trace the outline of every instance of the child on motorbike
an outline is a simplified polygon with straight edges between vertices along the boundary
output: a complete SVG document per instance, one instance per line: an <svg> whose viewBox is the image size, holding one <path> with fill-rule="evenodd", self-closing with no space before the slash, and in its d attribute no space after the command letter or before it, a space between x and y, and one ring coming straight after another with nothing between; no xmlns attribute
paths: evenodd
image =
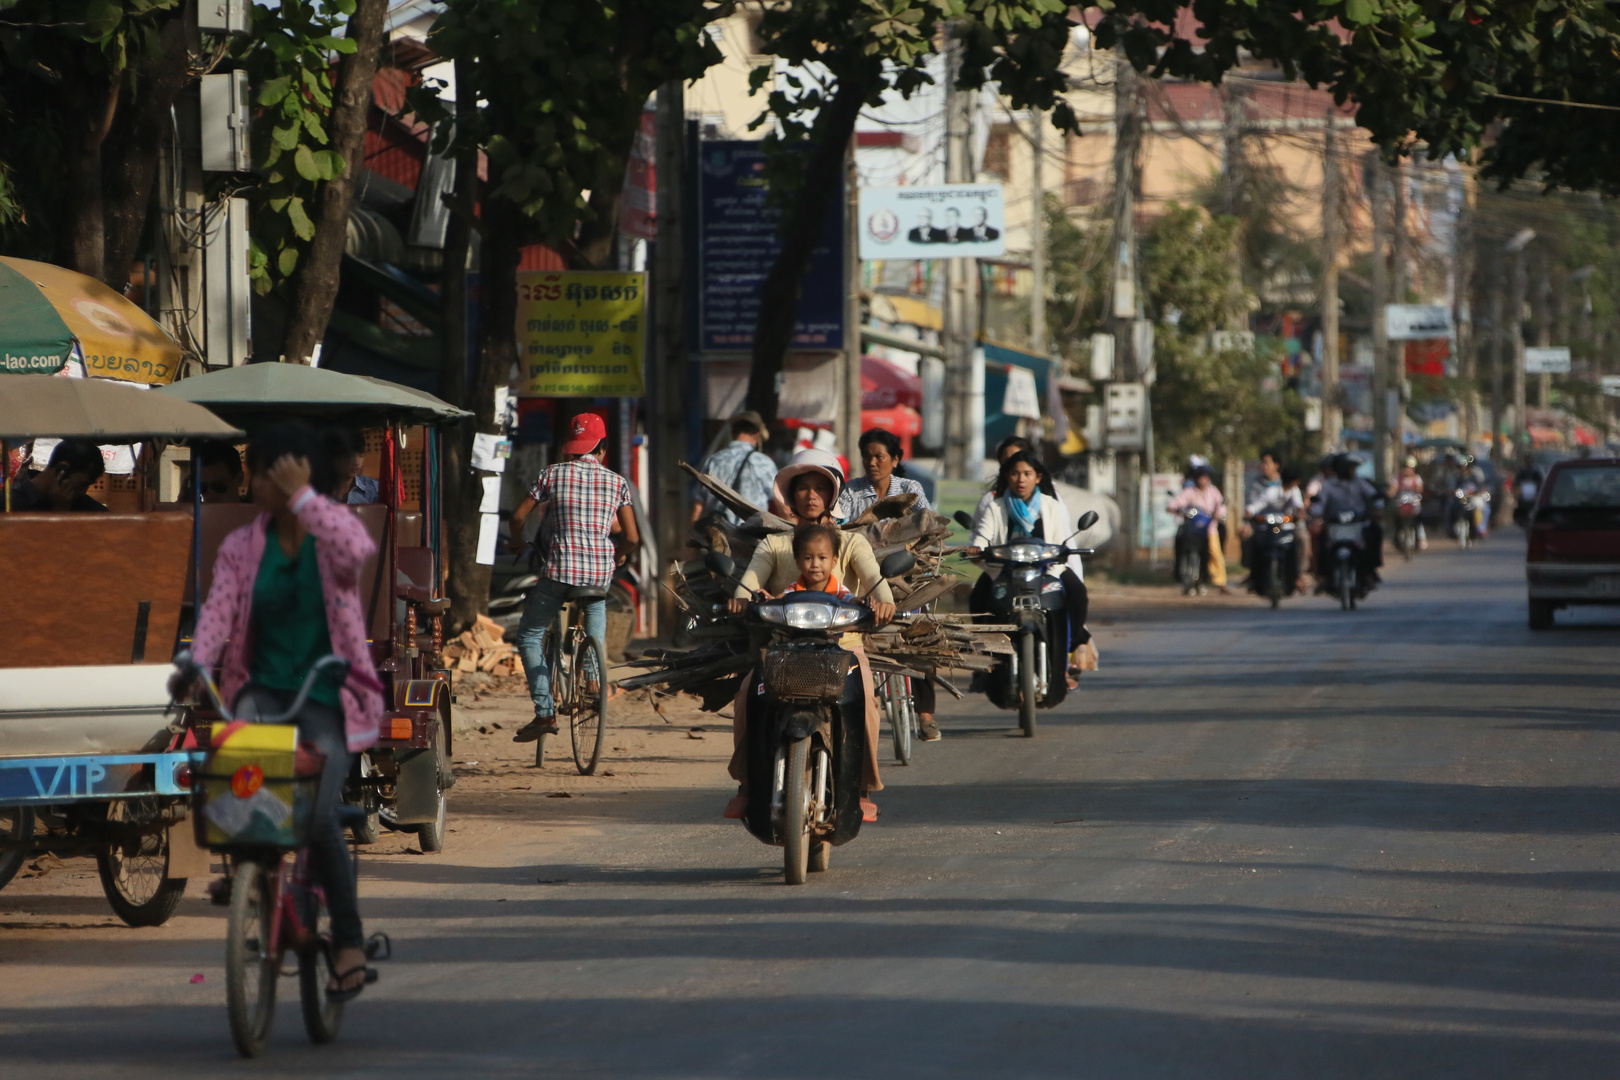
<svg viewBox="0 0 1620 1080"><path fill-rule="evenodd" d="M834 526L819 521L797 527L792 536L792 554L799 573L797 579L783 590L782 595L797 591L824 592L846 601L858 601L857 597L842 585L836 575L840 536ZM865 702L866 760L863 769L861 804L865 820L876 820L876 806L865 796L882 788L876 760L880 715L874 692L874 683L859 633L844 634L839 644L854 655L858 663ZM743 786L746 775L746 701L755 674L751 671L744 677L734 702L734 753L729 768L730 775L739 781L739 792L727 805L724 817L741 818L746 808L747 796Z"/></svg>

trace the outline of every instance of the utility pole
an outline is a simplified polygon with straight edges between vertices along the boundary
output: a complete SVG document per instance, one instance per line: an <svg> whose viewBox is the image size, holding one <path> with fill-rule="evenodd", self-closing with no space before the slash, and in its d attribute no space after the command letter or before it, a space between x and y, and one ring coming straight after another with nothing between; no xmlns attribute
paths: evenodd
<svg viewBox="0 0 1620 1080"><path fill-rule="evenodd" d="M1031 109L1031 159L1032 163L1030 193L1032 202L1031 225L1031 241L1030 352L1045 357L1047 350L1047 335L1045 306L1046 290L1046 250L1044 212L1044 117L1039 111Z"/></svg>
<svg viewBox="0 0 1620 1080"><path fill-rule="evenodd" d="M1512 349L1513 379L1513 454L1515 462L1520 459L1525 442L1528 424L1526 414L1526 378L1522 318L1526 297L1528 273L1523 249L1514 252L1512 275L1512 288L1506 325L1510 332L1509 343Z"/></svg>
<svg viewBox="0 0 1620 1080"><path fill-rule="evenodd" d="M648 417L652 438L653 519L660 557L666 564L681 557L690 534L690 504L679 462L687 451L686 410L687 360L683 312L684 234L683 207L685 132L684 83L677 77L660 86L657 96L656 133L656 229L653 269L656 325ZM658 634L672 638L678 625L679 607L671 590L656 586L658 593Z"/></svg>
<svg viewBox="0 0 1620 1080"><path fill-rule="evenodd" d="M1323 139L1322 248L1322 274L1320 288L1320 299L1322 334L1322 448L1325 453L1339 446L1342 429L1342 397L1340 389L1338 258L1340 239L1340 173L1334 129L1334 109L1330 105L1326 110Z"/></svg>
<svg viewBox="0 0 1620 1080"><path fill-rule="evenodd" d="M1385 443L1379 446L1379 462L1374 464L1378 482L1381 488L1394 470L1394 463L1398 452L1404 448L1405 404L1409 397L1405 359L1406 341L1391 343L1388 360L1390 366L1386 388L1386 401L1392 390L1395 415ZM1392 266L1392 299L1395 304L1407 303L1408 284L1407 223L1407 179L1404 159L1398 159L1391 172L1393 192L1391 256Z"/></svg>
<svg viewBox="0 0 1620 1080"><path fill-rule="evenodd" d="M1491 404L1491 433L1490 440L1492 461L1499 469L1503 463L1500 441L1505 409L1503 352L1506 339L1505 314L1505 282L1501 259L1495 257L1492 261L1491 282L1491 343L1492 347L1491 370L1492 389Z"/></svg>
<svg viewBox="0 0 1620 1080"><path fill-rule="evenodd" d="M1136 383L1141 377L1134 349L1133 325L1141 308L1137 284L1137 240L1135 230L1135 206L1138 182L1137 167L1142 131L1140 78L1129 60L1121 56L1116 60L1113 228L1112 324L1115 342L1115 379L1123 383ZM1129 568L1134 561L1139 540L1140 449L1130 448L1115 454L1116 482L1115 496L1121 511L1121 542L1119 554L1120 568Z"/></svg>
<svg viewBox="0 0 1620 1080"><path fill-rule="evenodd" d="M945 288L943 319L945 334L945 397L946 441L945 474L948 478L979 480L982 463L970 460L973 440L973 355L977 326L977 264L975 259L953 258L944 260ZM951 28L947 33L945 92L946 132L946 183L970 183L971 95L956 88L962 65L962 44Z"/></svg>
<svg viewBox="0 0 1620 1080"><path fill-rule="evenodd" d="M1551 277L1552 253L1544 247L1539 254L1540 281L1537 290L1536 314L1537 336L1537 346L1544 347L1552 345L1552 309L1553 287ZM1550 408L1551 373L1541 371L1538 375L1538 406L1543 409Z"/></svg>
<svg viewBox="0 0 1620 1080"><path fill-rule="evenodd" d="M1455 261L1452 292L1458 349L1458 372L1462 380L1462 413L1461 436L1466 446L1472 448L1478 433L1478 338L1475 321L1480 307L1474 303L1477 254L1476 226L1469 206L1465 201L1460 208L1454 243Z"/></svg>
<svg viewBox="0 0 1620 1080"><path fill-rule="evenodd" d="M1382 488L1386 481L1385 450L1388 438L1388 413L1387 400L1389 361L1389 345L1387 334L1388 268L1385 249L1387 225L1387 168L1381 159L1375 158L1371 166L1372 180L1371 202L1373 225L1372 256L1372 289L1374 361L1371 377L1371 390L1373 418L1373 463L1378 485Z"/></svg>
<svg viewBox="0 0 1620 1080"><path fill-rule="evenodd" d="M847 154L846 174L845 245L845 266L846 300L843 402L838 414L842 431L839 443L847 457L852 475L859 468L860 456L859 442L861 431L863 341L861 337L862 308L861 301L861 261L859 255L858 173L856 159L857 137L852 133Z"/></svg>

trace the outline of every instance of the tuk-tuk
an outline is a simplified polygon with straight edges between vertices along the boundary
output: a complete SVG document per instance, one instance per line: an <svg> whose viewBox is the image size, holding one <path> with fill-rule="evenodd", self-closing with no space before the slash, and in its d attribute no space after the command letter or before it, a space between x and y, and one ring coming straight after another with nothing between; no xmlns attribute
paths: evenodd
<svg viewBox="0 0 1620 1080"><path fill-rule="evenodd" d="M173 913L190 874L207 874L208 862L184 824L190 795L186 729L169 716L166 682L181 630L187 571L195 556L194 516L187 507L159 507L150 479L164 447L197 439L240 439L242 432L200 407L119 383L41 375L0 375L0 462L7 462L0 505L0 556L6 563L5 585L0 590L0 883L3 888L34 853L95 857L102 886L115 913L132 926L160 925ZM138 446L131 497L108 512L24 512L9 465L12 447L37 438L86 438L100 444Z"/></svg>
<svg viewBox="0 0 1620 1080"><path fill-rule="evenodd" d="M151 392L200 405L248 431L287 420L364 430L375 449L378 502L351 506L377 543L378 556L361 571L361 597L374 661L389 705L377 746L362 756L345 798L367 810L367 825L355 833L362 842L374 841L381 826L416 833L423 851L442 850L446 816L445 791L454 783L452 706L449 671L435 666L443 648L443 618L451 605L444 592L440 426L470 415L429 394L381 380L294 364L265 363L210 372ZM254 517L253 506L214 503L200 505L200 557L190 595L207 596L215 553L227 534Z"/></svg>

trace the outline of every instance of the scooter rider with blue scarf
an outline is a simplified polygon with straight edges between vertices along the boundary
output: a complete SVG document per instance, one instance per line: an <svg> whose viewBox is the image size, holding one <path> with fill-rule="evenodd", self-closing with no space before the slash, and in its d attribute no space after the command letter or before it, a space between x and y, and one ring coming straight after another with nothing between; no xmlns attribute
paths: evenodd
<svg viewBox="0 0 1620 1080"><path fill-rule="evenodd" d="M984 507L967 552L971 559L984 550L1028 537L1062 545L1074 533L1074 521L1067 506L1057 494L1047 469L1034 454L1024 451L1012 455L1004 462L992 492L993 497ZM1081 667L1078 654L1092 636L1085 625L1088 603L1080 556L1071 554L1060 576L1069 618L1071 653L1068 674L1070 689L1076 688ZM977 615L991 613L992 577L982 573L969 596L970 611Z"/></svg>

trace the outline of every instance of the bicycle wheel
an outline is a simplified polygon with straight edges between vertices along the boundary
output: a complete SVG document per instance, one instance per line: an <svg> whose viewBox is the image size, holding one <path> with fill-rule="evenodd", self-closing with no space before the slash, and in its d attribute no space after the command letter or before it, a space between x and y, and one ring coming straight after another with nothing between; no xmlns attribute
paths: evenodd
<svg viewBox="0 0 1620 1080"><path fill-rule="evenodd" d="M575 763L580 775L593 775L597 767L605 736L606 718L609 689L606 664L600 641L588 635L581 635L574 652L573 675L575 693L570 723L570 732Z"/></svg>
<svg viewBox="0 0 1620 1080"><path fill-rule="evenodd" d="M270 953L271 930L277 914L275 892L280 888L279 863L268 868L248 859L237 864L232 884L226 943L226 986L229 1020L234 1042L242 1057L253 1058L262 1053L267 1043L273 1018L280 958Z"/></svg>
<svg viewBox="0 0 1620 1080"><path fill-rule="evenodd" d="M909 765L912 751L912 735L910 721L903 696L904 680L902 676L891 674L883 676L882 685L884 711L891 728L894 753L898 764Z"/></svg>
<svg viewBox="0 0 1620 1080"><path fill-rule="evenodd" d="M169 838L167 828L161 826L162 811L153 795L111 801L107 811L108 838L97 850L96 859L99 878L109 905L122 921L133 927L160 926L170 918L183 896L188 880L169 877Z"/></svg>
<svg viewBox="0 0 1620 1080"><path fill-rule="evenodd" d="M547 631L544 652L550 684L555 714L559 716L564 715L569 686L562 644L565 631L567 609L565 608ZM534 765L538 768L543 767L548 736L542 733L536 741Z"/></svg>
<svg viewBox="0 0 1620 1080"><path fill-rule="evenodd" d="M310 944L299 953L300 1000L305 1029L311 1041L317 1044L329 1043L337 1037L344 1009L343 1002L331 1002L328 997L328 984L332 974L330 950L330 919L321 890L311 887L306 890L300 904L302 920L310 936Z"/></svg>

